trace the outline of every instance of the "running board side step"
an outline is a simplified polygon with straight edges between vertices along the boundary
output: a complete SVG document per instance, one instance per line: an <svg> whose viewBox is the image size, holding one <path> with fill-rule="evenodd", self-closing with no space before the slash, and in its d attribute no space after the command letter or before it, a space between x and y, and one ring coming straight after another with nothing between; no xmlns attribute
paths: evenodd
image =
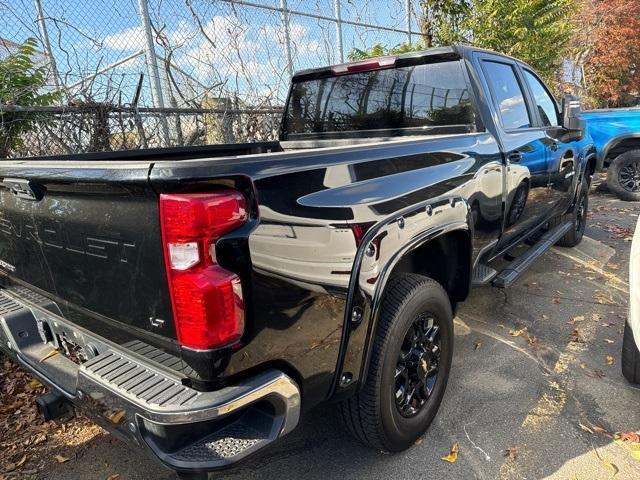
<svg viewBox="0 0 640 480"><path fill-rule="evenodd" d="M533 262L548 250L573 227L572 222L566 222L555 227L547 232L534 244L525 252L516 258L492 280L492 285L499 288L505 288L510 286L530 267Z"/></svg>
<svg viewBox="0 0 640 480"><path fill-rule="evenodd" d="M472 282L472 286L481 286L489 284L495 277L498 273L496 270L488 266L489 265L479 263L474 269L473 273Z"/></svg>

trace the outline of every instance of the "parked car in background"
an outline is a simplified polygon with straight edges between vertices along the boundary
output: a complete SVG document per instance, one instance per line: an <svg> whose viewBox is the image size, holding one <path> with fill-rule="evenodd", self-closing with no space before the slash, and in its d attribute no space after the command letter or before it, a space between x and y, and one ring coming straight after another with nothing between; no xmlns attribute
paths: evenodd
<svg viewBox="0 0 640 480"><path fill-rule="evenodd" d="M466 46L437 49L303 71L293 77L279 141L6 160L0 162L0 347L53 390L38 403L45 418L58 418L73 404L113 433L190 479L234 465L297 427L301 415L320 403L338 402L342 421L356 438L380 451L395 452L411 447L433 421L443 397L452 363L454 311L475 285L509 286L554 243L570 248L581 242L587 220L589 184L596 165L594 146L566 100L561 108L532 68L516 59ZM517 246L527 247L515 258L505 256Z"/></svg>
<svg viewBox="0 0 640 480"><path fill-rule="evenodd" d="M585 123L587 131L593 140L596 147L598 163L596 170L607 169L607 184L611 192L623 200L640 201L640 106L639 108L595 110L581 112L580 117Z"/></svg>
<svg viewBox="0 0 640 480"><path fill-rule="evenodd" d="M622 360L621 362L623 374L628 381L636 384L640 384L640 219L637 224L632 243L629 270L629 279L630 293L628 317L625 326L623 339Z"/></svg>

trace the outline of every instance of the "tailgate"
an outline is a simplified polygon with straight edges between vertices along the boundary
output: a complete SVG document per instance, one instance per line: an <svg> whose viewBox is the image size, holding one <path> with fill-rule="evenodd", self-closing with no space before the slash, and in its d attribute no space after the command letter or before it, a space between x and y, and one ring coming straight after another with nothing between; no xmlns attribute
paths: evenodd
<svg viewBox="0 0 640 480"><path fill-rule="evenodd" d="M16 283L32 288L55 301L66 318L118 341L131 340L131 333L151 331L165 338L176 338L171 319L171 308L163 257L159 221L158 198L148 183L149 162L121 162L97 163L73 161L2 161L0 165L0 280L3 284Z"/></svg>

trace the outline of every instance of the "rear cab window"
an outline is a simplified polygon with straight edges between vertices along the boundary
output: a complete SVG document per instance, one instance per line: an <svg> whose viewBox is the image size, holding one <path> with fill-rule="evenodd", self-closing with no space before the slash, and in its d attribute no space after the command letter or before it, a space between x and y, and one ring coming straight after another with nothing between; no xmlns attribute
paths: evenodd
<svg viewBox="0 0 640 480"><path fill-rule="evenodd" d="M293 84L284 119L283 132L285 139L334 138L354 136L390 135L403 135L437 133L466 133L475 130L475 119L471 99L462 64L458 59L431 63L337 75L300 81Z"/></svg>

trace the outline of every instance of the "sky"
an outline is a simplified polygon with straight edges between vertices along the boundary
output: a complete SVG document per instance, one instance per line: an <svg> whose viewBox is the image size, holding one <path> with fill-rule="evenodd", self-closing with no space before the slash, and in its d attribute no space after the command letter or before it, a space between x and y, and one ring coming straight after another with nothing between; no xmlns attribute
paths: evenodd
<svg viewBox="0 0 640 480"><path fill-rule="evenodd" d="M162 74L163 89L172 89L179 102L192 99L201 100L204 95L219 96L239 95L243 101L253 104L281 104L286 94L289 80L284 29L280 12L219 0L193 0L191 10L184 0L149 0L149 12L153 24L168 49L156 44L156 53L163 57L171 51L171 79ZM71 85L94 72L145 49L145 39L138 14L138 0L69 0L65 1L41 0L52 49L63 84ZM288 25L294 70L315 67L340 61L336 45L336 27L334 22L292 14ZM101 101L104 96L124 103L131 101L141 72L146 74L142 104L152 104L148 88L148 70L142 55L98 77L91 85L91 94ZM406 0L341 0L341 19L406 30ZM0 36L17 43L30 36L41 37L36 19L35 0L0 0ZM344 24L342 35L345 55L354 48L364 48L378 42L391 46L407 41L407 34L356 27ZM334 17L334 0L287 0L289 10ZM255 4L279 7L281 0L250 0ZM414 0L412 8L417 9L418 1ZM414 18L413 29L418 29Z"/></svg>

